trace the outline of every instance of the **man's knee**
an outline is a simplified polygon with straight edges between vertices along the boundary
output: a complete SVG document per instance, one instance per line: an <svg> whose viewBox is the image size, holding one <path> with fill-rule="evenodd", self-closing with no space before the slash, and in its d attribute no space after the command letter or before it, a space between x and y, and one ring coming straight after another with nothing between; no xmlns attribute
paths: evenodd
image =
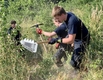
<svg viewBox="0 0 103 80"><path fill-rule="evenodd" d="M82 60L82 57L83 53L82 53L80 48L76 49L75 49L72 56L70 63L72 66L72 67L77 68L79 68Z"/></svg>
<svg viewBox="0 0 103 80"><path fill-rule="evenodd" d="M53 61L56 63L60 60L57 55L54 55L53 57Z"/></svg>
<svg viewBox="0 0 103 80"><path fill-rule="evenodd" d="M60 51L59 49L55 55L54 53L53 60L58 67L64 66L63 65L63 64L61 60L61 59L63 56Z"/></svg>
<svg viewBox="0 0 103 80"><path fill-rule="evenodd" d="M74 69L80 69L80 63L73 60L72 61L71 59L70 64Z"/></svg>
<svg viewBox="0 0 103 80"><path fill-rule="evenodd" d="M76 63L72 60L71 59L70 63L72 67L76 67Z"/></svg>
<svg viewBox="0 0 103 80"><path fill-rule="evenodd" d="M59 67L62 67L63 65L62 61L61 60L58 56L54 56L53 59L54 63Z"/></svg>

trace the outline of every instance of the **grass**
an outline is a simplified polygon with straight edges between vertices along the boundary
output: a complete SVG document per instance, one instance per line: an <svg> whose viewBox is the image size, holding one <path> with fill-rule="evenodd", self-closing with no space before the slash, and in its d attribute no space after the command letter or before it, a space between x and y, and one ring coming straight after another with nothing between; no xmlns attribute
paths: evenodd
<svg viewBox="0 0 103 80"><path fill-rule="evenodd" d="M8 23L1 26L0 31L1 29L0 44L0 50L1 48L0 55L0 79L3 80L102 80L103 78L102 73L103 75L103 61L102 63L103 57L102 59L103 47L103 34L102 36L103 30L103 23L102 25L103 19L103 11L102 7L103 7L100 0L97 4L95 1L97 0L88 3L86 4L80 4L81 1L73 2L73 0L70 2L64 2L66 3L61 2L57 5L62 5L66 10L67 11L71 11L75 13L85 24L89 30L91 34L91 42L87 50L87 61L86 65L88 69L88 72L82 71L83 72L74 71L72 67L71 67L69 63L71 57L69 54L68 59L66 63L65 62L63 67L59 68L53 63L52 57L55 52L56 52L55 45L50 46L52 45L45 44L45 45L47 52L44 51L44 47L41 43L37 54L30 53L30 52L24 49L24 51L18 52L18 50L22 47L17 47L13 45L13 42L8 39L5 32L8 27L9 23L9 22L11 19L15 19L18 21L18 25L20 25L22 29L22 32L23 38L27 38L32 39L36 41L41 41L40 35L37 35L35 31L35 28L29 28L33 25L37 23L42 23L42 22L46 25L40 26L43 30L49 31L51 31L54 29L53 24L52 24L50 15L51 9L54 5L52 3L48 5L48 4L41 3L41 6L38 6L38 11L34 11L35 7L33 7L34 3L30 3L33 8L32 12L30 10L30 15L29 13L29 9L28 7L24 7L25 10L24 9L23 14L21 10L20 14L21 12L22 14L19 17L18 13L14 14L14 13L7 16L7 21ZM45 40L48 38L43 36L42 35L42 39ZM17 10L19 6L15 4L16 6L16 8ZM25 54L25 57L22 56L22 54ZM12 7L15 5L11 3ZM24 6L28 3L26 3L22 6ZM79 5L75 4L77 3L81 5ZM22 0L21 3L23 3ZM28 10L27 13L26 10L27 10ZM36 4L37 6L37 1ZM33 14L32 16L31 13ZM41 57L42 55L42 59Z"/></svg>

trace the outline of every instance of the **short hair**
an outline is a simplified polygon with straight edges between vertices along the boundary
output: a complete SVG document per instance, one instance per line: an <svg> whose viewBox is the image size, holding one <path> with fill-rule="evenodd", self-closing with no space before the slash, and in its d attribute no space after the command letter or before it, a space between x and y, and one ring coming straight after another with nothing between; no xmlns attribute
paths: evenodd
<svg viewBox="0 0 103 80"><path fill-rule="evenodd" d="M16 22L17 21L13 20L12 19L11 24L16 24Z"/></svg>
<svg viewBox="0 0 103 80"><path fill-rule="evenodd" d="M58 16L61 16L62 14L66 14L66 12L63 7L59 6L55 6L52 10L52 15L51 13L52 17Z"/></svg>

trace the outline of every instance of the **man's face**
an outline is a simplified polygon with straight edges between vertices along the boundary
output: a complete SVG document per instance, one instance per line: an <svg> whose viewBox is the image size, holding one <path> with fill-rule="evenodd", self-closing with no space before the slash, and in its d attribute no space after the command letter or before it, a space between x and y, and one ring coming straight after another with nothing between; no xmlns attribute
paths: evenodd
<svg viewBox="0 0 103 80"><path fill-rule="evenodd" d="M54 19L58 20L58 22L62 23L64 20L64 15L63 14L60 16L55 16Z"/></svg>
<svg viewBox="0 0 103 80"><path fill-rule="evenodd" d="M62 24L59 22L57 21L59 20L53 19L53 22L56 27L58 27Z"/></svg>
<svg viewBox="0 0 103 80"><path fill-rule="evenodd" d="M11 27L14 28L16 27L16 24L11 24Z"/></svg>

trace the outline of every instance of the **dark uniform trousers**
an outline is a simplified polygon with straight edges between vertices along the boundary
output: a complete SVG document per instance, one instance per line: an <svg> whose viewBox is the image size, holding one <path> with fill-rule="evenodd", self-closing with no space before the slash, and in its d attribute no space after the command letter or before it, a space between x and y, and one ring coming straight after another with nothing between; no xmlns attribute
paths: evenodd
<svg viewBox="0 0 103 80"><path fill-rule="evenodd" d="M85 55L86 47L88 44L89 46L90 38L90 34L88 34L87 38L86 36L86 41L76 40L75 40L74 44L74 48L73 52L70 63L75 69L80 69L81 67L82 60L84 55Z"/></svg>
<svg viewBox="0 0 103 80"><path fill-rule="evenodd" d="M70 52L71 47L69 46L71 45L67 44L60 43L60 44L59 48L55 54L54 53L53 59L57 66L59 67L63 66L63 64L61 60L63 57L65 62L67 59L66 51Z"/></svg>
<svg viewBox="0 0 103 80"><path fill-rule="evenodd" d="M82 61L82 59L85 53L86 49L85 49L88 44L89 46L90 38L90 34L89 34L85 37L85 41L84 41L77 39L76 40L75 39L73 52L70 63L74 68L79 69L80 69L80 65ZM71 45L67 44L60 43L59 49L58 50L54 56L54 58L53 56L54 61L58 67L64 66L63 65L63 64L61 60L64 56L64 58L65 62L67 59L66 52L64 51L68 51L69 54L72 50L72 49Z"/></svg>

